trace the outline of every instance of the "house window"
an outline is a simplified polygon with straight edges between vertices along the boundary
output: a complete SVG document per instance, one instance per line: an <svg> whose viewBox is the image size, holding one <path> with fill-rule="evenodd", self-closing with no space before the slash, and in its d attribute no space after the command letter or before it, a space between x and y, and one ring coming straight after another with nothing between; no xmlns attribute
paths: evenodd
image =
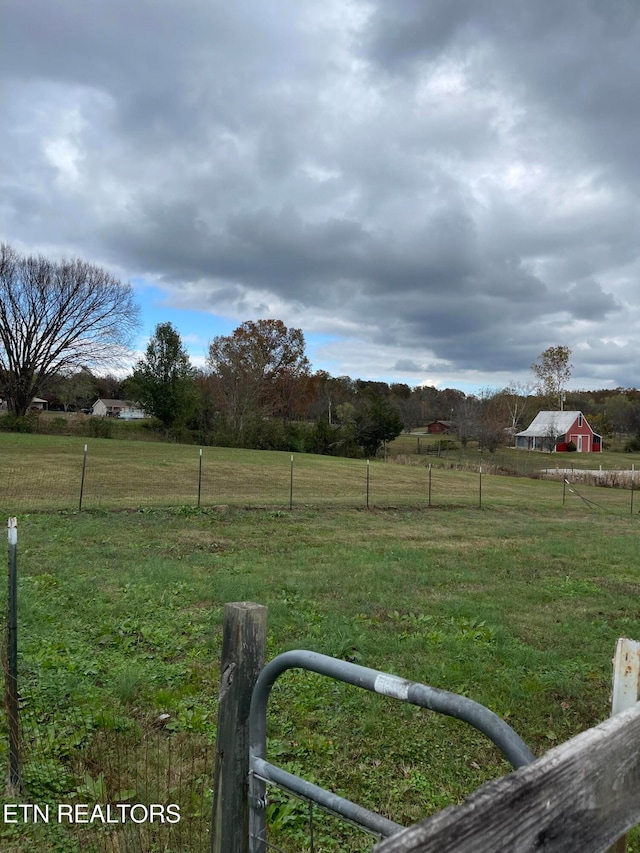
<svg viewBox="0 0 640 853"><path fill-rule="evenodd" d="M578 427L582 427L583 425L583 417L581 412L578 416Z"/></svg>

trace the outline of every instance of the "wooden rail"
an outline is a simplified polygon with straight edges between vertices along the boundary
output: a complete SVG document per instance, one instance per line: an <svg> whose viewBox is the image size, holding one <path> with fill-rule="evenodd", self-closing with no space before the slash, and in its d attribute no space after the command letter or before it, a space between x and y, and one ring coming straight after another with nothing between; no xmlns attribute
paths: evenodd
<svg viewBox="0 0 640 853"><path fill-rule="evenodd" d="M604 853L615 843L615 853L623 853L625 846L624 834L640 820L640 642L619 638L615 654L611 718L556 747L537 760L502 778L487 783L469 796L462 805L450 807L425 820L390 837L375 846L373 853L535 853ZM211 853L249 853L249 713L253 689L264 666L267 630L267 608L247 601L225 605L211 839Z"/></svg>
<svg viewBox="0 0 640 853"><path fill-rule="evenodd" d="M602 853L640 819L640 702L631 708L580 734L550 751L532 764L500 779L487 783L468 797L464 804L449 808L375 846L375 853L482 853L545 851L549 853Z"/></svg>

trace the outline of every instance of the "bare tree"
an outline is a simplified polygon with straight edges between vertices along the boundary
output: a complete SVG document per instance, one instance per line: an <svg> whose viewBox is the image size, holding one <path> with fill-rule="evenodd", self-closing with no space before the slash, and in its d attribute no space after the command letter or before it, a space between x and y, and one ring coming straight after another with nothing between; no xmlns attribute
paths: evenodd
<svg viewBox="0 0 640 853"><path fill-rule="evenodd" d="M111 364L125 353L132 334L138 324L138 308L135 303L130 285L122 283L101 268L78 259L55 262L40 256L21 257L10 245L2 243L0 249L0 380L11 412L17 416L25 415L33 399L51 376L85 366L92 367Z"/></svg>
<svg viewBox="0 0 640 853"><path fill-rule="evenodd" d="M534 384L530 382L523 382L513 381L506 387L501 392L509 412L510 428L513 437L516 434L519 421L525 411L529 397L533 389Z"/></svg>
<svg viewBox="0 0 640 853"><path fill-rule="evenodd" d="M551 452L555 450L560 434L556 416L552 416L549 420L546 427L542 442L542 449Z"/></svg>
<svg viewBox="0 0 640 853"><path fill-rule="evenodd" d="M508 433L507 428L509 417L509 409L503 393L490 388L484 388L480 390L476 414L476 431L480 447L494 453L496 449L507 442Z"/></svg>
<svg viewBox="0 0 640 853"><path fill-rule="evenodd" d="M459 400L454 410L454 418L456 426L456 430L460 443L464 449L469 441L476 439L478 434L478 414L480 405L478 399L472 395L463 395Z"/></svg>

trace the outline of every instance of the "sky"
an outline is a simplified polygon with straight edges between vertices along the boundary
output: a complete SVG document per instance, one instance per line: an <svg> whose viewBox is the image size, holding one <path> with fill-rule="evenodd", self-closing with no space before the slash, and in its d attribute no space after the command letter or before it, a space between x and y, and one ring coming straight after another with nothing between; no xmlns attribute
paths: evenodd
<svg viewBox="0 0 640 853"><path fill-rule="evenodd" d="M197 365L203 365L209 341L247 320L277 318L304 332L312 366L337 375L474 390L532 380L530 366L549 345L572 348L572 388L640 387L640 4L635 0L483 0L233 0L4 0L0 16L0 237L22 253L84 258L133 284L144 321L135 346L141 352L156 323L172 321Z"/></svg>

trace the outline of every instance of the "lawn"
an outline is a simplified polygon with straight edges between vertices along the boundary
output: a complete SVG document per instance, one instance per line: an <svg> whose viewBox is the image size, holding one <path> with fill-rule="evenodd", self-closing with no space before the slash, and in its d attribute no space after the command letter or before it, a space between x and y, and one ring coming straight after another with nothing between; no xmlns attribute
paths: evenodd
<svg viewBox="0 0 640 853"><path fill-rule="evenodd" d="M272 482L284 463L282 506L154 506L152 501L117 510L27 512L3 495L5 512L19 515L19 635L21 704L26 753L24 802L101 802L127 794L137 802L182 802L185 819L165 844L168 851L205 851L212 746L215 736L223 603L250 599L269 607L268 656L296 647L315 650L473 697L506 718L537 755L608 716L612 656L618 636L638 637L637 516L628 511L628 491L580 488L601 503L598 508L571 494L562 506L560 484L495 476L483 477L483 506L478 509L478 474L445 470L434 471L434 506L425 507L425 469L376 463L375 472L397 471L398 484L420 483L422 502L398 508L391 503L364 508L364 479L359 483L359 507L299 504L288 512L289 456L218 451L219 472L226 456L231 478L243 464ZM463 724L300 671L280 678L270 704L269 756L284 766L406 825L461 799L485 780L507 773L509 768L489 742ZM270 809L271 839L286 852L308 848L307 811L275 793ZM120 471L136 462L139 476L149 483L159 465L193 465L194 448L150 445L158 457L132 456L125 442L103 442ZM77 838L52 826L3 828L3 850L76 850ZM20 439L22 472L32 465L81 465L82 444L69 439L38 444L31 435ZM295 457L296 470L307 470L315 493L364 470L363 462ZM316 818L315 850L366 850L366 839L327 818ZM91 826L83 831L84 842L102 836ZM634 835L628 850L638 853L640 844ZM231 482L217 483L231 495ZM55 500L53 487L43 497Z"/></svg>

